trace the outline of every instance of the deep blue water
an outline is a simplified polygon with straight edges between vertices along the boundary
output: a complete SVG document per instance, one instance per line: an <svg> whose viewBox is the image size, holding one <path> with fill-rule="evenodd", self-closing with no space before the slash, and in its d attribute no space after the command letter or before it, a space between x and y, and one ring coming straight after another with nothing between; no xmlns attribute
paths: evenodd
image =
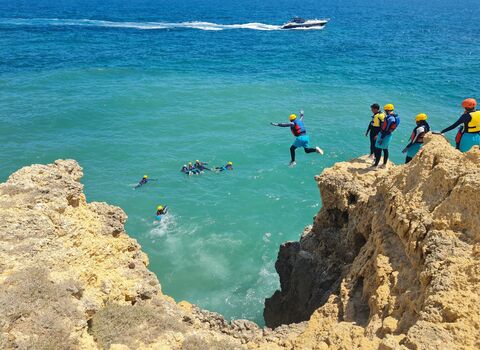
<svg viewBox="0 0 480 350"><path fill-rule="evenodd" d="M365 1L134 1L0 1L0 180L23 165L50 162L58 158L76 158L85 169L84 184L88 199L119 205L129 214L127 229L150 256L150 268L159 275L164 291L178 300L185 299L231 318L247 318L262 323L262 300L279 287L274 265L279 243L297 238L321 206L313 176L327 166L368 152L368 143L363 134L368 123L370 103L394 103L403 121L390 147L393 161L404 162L400 151L406 144L416 113L426 112L435 131L451 124L461 112L460 103L464 97L478 97L480 62L480 7L478 1ZM290 113L305 109L307 129L313 141L327 151L324 157L297 152L298 167L288 168L288 147L293 139L287 130L269 126L269 121L285 121ZM236 169L228 174L206 174L190 179L177 172L183 163L200 158L218 166L231 159ZM284 31L274 29L294 15L331 19L324 30ZM159 227L152 224L155 207L164 202L172 208L169 220ZM160 179L135 192L130 188L145 173Z"/></svg>

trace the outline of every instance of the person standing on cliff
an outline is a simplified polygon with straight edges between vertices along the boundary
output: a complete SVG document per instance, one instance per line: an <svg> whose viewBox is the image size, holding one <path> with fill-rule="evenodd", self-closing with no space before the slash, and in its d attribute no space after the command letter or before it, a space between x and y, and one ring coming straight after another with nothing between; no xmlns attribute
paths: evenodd
<svg viewBox="0 0 480 350"><path fill-rule="evenodd" d="M441 131L442 134L449 131L454 129L460 125L460 124L464 124L463 132L459 144L459 150L462 152L466 152L470 150L474 145L480 146L480 111L476 111L477 102L474 98L466 98L462 103L462 107L464 108L464 112L462 115L455 123Z"/></svg>
<svg viewBox="0 0 480 350"><path fill-rule="evenodd" d="M296 166L295 157L295 149L303 146L305 153L311 153L315 152L323 155L323 150L318 146L314 148L309 147L310 138L306 133L306 129L303 121L304 117L303 110L300 113L300 119L294 114L289 115L289 123L276 123L272 122L271 125L275 126L284 127L290 127L292 134L296 137L294 142L290 148L291 161L289 165L291 167Z"/></svg>
<svg viewBox="0 0 480 350"><path fill-rule="evenodd" d="M381 126L381 129L376 141L375 146L375 161L372 167L377 167L379 163L381 158L382 150L384 155L383 160L383 166L386 167L388 160L389 155L388 148L392 138L393 131L397 128L400 123L400 119L397 114L394 113L394 104L387 104L383 107L386 114L385 118Z"/></svg>
<svg viewBox="0 0 480 350"><path fill-rule="evenodd" d="M418 152L423 145L423 140L426 133L430 131L430 127L427 121L428 117L426 114L422 113L415 117L416 122L416 126L413 130L411 135L409 144L405 147L402 153L407 153L405 163L409 163Z"/></svg>
<svg viewBox="0 0 480 350"><path fill-rule="evenodd" d="M379 104L375 103L371 105L371 110L373 114L371 117L371 120L366 131L365 136L368 136L370 133L370 153L369 157L374 159L375 147L375 143L378 135L381 129L381 123L385 120L385 115L380 109Z"/></svg>

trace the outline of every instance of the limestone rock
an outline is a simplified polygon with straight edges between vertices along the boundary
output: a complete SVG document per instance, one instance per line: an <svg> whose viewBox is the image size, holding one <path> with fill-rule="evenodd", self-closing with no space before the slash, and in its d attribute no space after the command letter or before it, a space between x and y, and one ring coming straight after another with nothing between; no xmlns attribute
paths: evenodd
<svg viewBox="0 0 480 350"><path fill-rule="evenodd" d="M264 314L267 325L273 327L287 323L308 320L307 329L296 339L295 348L319 349L326 346L330 349L373 348L390 349L469 349L480 348L480 281L478 277L480 262L479 246L480 236L480 150L476 147L465 155L454 149L442 137L429 135L426 139L426 144L411 163L382 170L371 170L367 158L361 158L335 165L316 177L321 194L323 206L311 226L298 242L288 242L280 247L276 268L280 276L281 290L266 300Z"/></svg>
<svg viewBox="0 0 480 350"><path fill-rule="evenodd" d="M279 274L281 287L266 303L264 314L268 328L261 328L247 320L226 321L221 315L201 309L185 301L178 303L163 294L157 278L148 268L148 259L137 242L126 234L123 227L127 217L121 209L104 203L88 203L81 184L82 170L74 160L60 160L48 165L34 165L19 170L0 186L0 348L40 349L44 348L61 349L300 349L480 349L480 229L480 195L480 152L477 147L465 155L452 149L443 138L429 136L425 146L410 164L372 172L365 157L337 164L315 178L322 194L323 207L302 234L299 242L286 242L280 248L276 268Z"/></svg>

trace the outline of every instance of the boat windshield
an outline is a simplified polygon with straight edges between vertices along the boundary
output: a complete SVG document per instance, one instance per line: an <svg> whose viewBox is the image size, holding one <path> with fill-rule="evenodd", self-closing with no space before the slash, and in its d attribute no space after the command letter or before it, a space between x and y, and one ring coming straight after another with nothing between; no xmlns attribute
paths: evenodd
<svg viewBox="0 0 480 350"><path fill-rule="evenodd" d="M291 21L291 22L298 23L304 23L305 21L305 19L298 17L294 17Z"/></svg>

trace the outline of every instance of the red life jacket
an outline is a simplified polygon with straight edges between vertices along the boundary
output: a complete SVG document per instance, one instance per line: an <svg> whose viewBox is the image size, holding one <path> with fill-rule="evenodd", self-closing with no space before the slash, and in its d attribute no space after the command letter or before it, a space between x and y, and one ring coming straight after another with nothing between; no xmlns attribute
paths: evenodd
<svg viewBox="0 0 480 350"><path fill-rule="evenodd" d="M459 145L462 137L463 135L463 129L459 129L456 135L455 140L456 144Z"/></svg>
<svg viewBox="0 0 480 350"><path fill-rule="evenodd" d="M306 130L304 125L302 121L298 120L295 120L291 122L295 125L291 125L291 128L290 126L291 131L294 136L298 136L306 134Z"/></svg>
<svg viewBox="0 0 480 350"><path fill-rule="evenodd" d="M397 115L392 114L386 116L382 124L381 129L383 131L387 131L389 134L393 132L397 127L399 123L399 119L397 116ZM390 125L389 130L387 130L387 128L388 122L390 118L394 118L394 120Z"/></svg>

